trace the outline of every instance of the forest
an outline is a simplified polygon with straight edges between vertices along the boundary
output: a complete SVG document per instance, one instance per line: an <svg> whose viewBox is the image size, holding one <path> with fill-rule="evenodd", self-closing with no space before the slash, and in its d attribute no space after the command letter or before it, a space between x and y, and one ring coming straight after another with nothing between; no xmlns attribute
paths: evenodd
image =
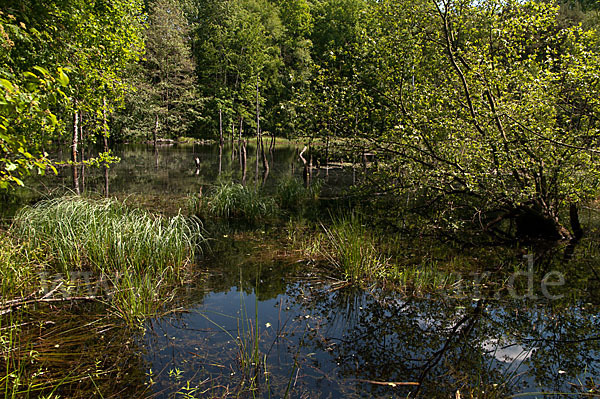
<svg viewBox="0 0 600 399"><path fill-rule="evenodd" d="M544 395L594 395L600 393L597 324L600 239L600 4L585 0L0 0L0 360L0 390L7 397L462 397L540 397ZM190 333L211 330L201 345ZM273 347L288 354L274 360ZM279 312L263 309L274 300ZM80 360L89 346L93 357ZM111 345L97 345L106 335Z"/></svg>

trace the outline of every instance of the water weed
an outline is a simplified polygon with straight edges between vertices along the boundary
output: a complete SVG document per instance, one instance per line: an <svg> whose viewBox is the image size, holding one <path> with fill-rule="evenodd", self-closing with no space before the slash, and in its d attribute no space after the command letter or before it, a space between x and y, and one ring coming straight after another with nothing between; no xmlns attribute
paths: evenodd
<svg viewBox="0 0 600 399"><path fill-rule="evenodd" d="M10 233L23 240L30 249L41 248L56 272L63 274L68 280L73 272L84 270L109 279L116 289L112 299L116 307L122 311L124 316L138 318L150 311L158 303L165 292L163 287L183 282L187 272L186 267L191 264L202 240L200 223L193 219L187 219L180 215L173 217L156 216L144 211L130 208L115 200L96 200L69 197L39 202L35 206L23 208L16 216Z"/></svg>
<svg viewBox="0 0 600 399"><path fill-rule="evenodd" d="M376 278L384 273L388 265L388 259L378 250L373 236L364 223L360 216L352 214L335 217L330 227L322 226L327 238L327 242L321 249L324 256L333 266L343 274L345 278L354 282Z"/></svg>
<svg viewBox="0 0 600 399"><path fill-rule="evenodd" d="M24 297L28 295L35 286L37 282L37 273L42 269L45 262L43 254L39 248L32 248L19 242L9 234L5 232L0 232L0 273L0 303L4 300L14 297Z"/></svg>
<svg viewBox="0 0 600 399"><path fill-rule="evenodd" d="M255 221L263 219L271 218L277 215L277 208L274 199L266 196L259 190L235 183L224 183L215 187L207 198L203 199L199 207L201 214L205 214L209 216L230 219L243 219L249 221Z"/></svg>

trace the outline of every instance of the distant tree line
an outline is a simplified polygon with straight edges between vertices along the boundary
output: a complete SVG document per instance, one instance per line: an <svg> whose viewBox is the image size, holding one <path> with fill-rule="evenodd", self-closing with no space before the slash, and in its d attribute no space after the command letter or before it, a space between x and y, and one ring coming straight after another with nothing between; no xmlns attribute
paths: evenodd
<svg viewBox="0 0 600 399"><path fill-rule="evenodd" d="M0 18L0 145L0 185L21 184L23 175L34 169L44 171L50 165L43 152L49 140L68 142L73 152L72 163L82 162L76 151L82 140L103 143L104 151L95 162L110 163L109 141L189 137L215 139L223 131L236 136L272 135L341 142L346 150L372 154L383 162L370 179L371 191L408 199L402 202L427 211L430 221L460 229L468 223L499 237L518 234L570 239L583 233L577 217L578 207L598 195L600 173L598 163L599 61L598 4L589 0L564 2L497 0L472 1L464 0L146 0L15 0L2 3Z"/></svg>

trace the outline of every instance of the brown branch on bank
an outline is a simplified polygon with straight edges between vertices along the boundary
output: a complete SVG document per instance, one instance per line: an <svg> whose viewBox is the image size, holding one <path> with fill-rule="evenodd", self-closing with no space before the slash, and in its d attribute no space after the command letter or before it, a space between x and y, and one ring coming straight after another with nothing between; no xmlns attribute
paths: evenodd
<svg viewBox="0 0 600 399"><path fill-rule="evenodd" d="M62 302L83 301L101 301L101 297L95 296L80 296L57 298L52 298L50 297L53 293L57 291L62 284L62 283L55 288L44 296L40 298L34 298L30 299L26 298L21 298L5 302L0 306L0 315L8 313L13 309L16 308L31 304L44 303L58 303Z"/></svg>

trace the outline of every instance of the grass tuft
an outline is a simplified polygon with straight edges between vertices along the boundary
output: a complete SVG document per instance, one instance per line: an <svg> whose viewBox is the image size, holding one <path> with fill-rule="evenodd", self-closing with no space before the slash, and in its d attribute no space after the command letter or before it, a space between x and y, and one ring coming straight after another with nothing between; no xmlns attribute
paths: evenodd
<svg viewBox="0 0 600 399"><path fill-rule="evenodd" d="M272 217L277 215L277 208L274 200L263 195L259 190L251 188L235 183L224 183L215 187L210 195L201 205L201 212L213 217L232 219L243 219L249 221L255 221Z"/></svg>
<svg viewBox="0 0 600 399"><path fill-rule="evenodd" d="M124 316L138 318L150 313L158 303L165 300L163 287L182 282L186 274L186 266L192 262L202 237L199 223L179 215L170 218L152 215L145 211L129 208L114 199L94 200L76 197L43 201L31 207L25 207L16 216L10 231L12 235L19 238L33 250L41 248L56 272L62 273L68 278L73 271L88 271L108 279L116 289L112 301Z"/></svg>
<svg viewBox="0 0 600 399"><path fill-rule="evenodd" d="M330 228L321 225L327 237L327 242L326 249L322 249L324 255L336 268L342 272L345 278L354 282L358 282L362 280L370 280L381 276L385 271L388 266L388 259L382 255L376 247L374 237L363 222L362 218L354 214L340 216L335 218Z"/></svg>
<svg viewBox="0 0 600 399"><path fill-rule="evenodd" d="M275 197L280 208L288 211L292 213L299 213L313 200L317 198L321 188L320 180L318 180L311 186L307 188L304 185L300 180L292 178L282 180L278 185Z"/></svg>
<svg viewBox="0 0 600 399"><path fill-rule="evenodd" d="M0 232L0 303L5 300L15 297L27 297L38 282L37 274L43 267L45 263L43 252L38 248L29 248L29 246L21 243L9 234L5 232Z"/></svg>

